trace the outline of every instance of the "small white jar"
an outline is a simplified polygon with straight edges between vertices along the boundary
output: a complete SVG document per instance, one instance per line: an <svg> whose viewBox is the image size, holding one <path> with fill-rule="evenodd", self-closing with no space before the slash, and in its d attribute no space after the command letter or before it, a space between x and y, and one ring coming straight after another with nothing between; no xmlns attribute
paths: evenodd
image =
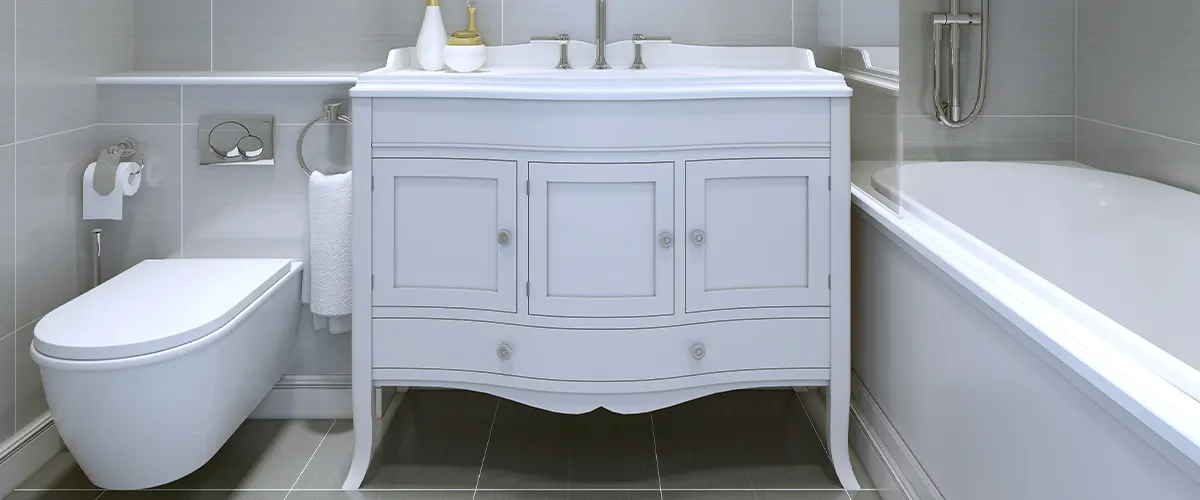
<svg viewBox="0 0 1200 500"><path fill-rule="evenodd" d="M455 72L464 73L476 71L485 65L487 57L487 48L477 33L470 31L459 31L450 36L444 52L445 65Z"/></svg>

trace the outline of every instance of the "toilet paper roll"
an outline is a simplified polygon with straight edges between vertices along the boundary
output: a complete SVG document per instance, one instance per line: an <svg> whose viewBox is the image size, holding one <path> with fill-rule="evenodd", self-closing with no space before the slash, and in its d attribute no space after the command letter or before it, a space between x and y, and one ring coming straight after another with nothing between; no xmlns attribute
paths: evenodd
<svg viewBox="0 0 1200 500"><path fill-rule="evenodd" d="M106 175L103 169L98 169L96 163L90 164L85 171L83 177L83 220L121 220L123 216L123 198L137 193L141 185L141 170L137 164L130 162L122 162L117 167L113 179L114 189L106 195L99 194L94 187L97 175Z"/></svg>

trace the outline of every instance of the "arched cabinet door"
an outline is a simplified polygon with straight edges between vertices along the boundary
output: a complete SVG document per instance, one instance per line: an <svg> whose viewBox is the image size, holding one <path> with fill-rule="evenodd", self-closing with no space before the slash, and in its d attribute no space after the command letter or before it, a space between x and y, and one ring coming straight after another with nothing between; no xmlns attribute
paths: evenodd
<svg viewBox="0 0 1200 500"><path fill-rule="evenodd" d="M374 162L373 300L374 306L475 309L515 313L517 309L517 163L508 161L412 158L408 159L379 159Z"/></svg>
<svg viewBox="0 0 1200 500"><path fill-rule="evenodd" d="M680 239L686 247L686 312L765 307L822 307L830 305L830 198L829 183L830 163L829 159L804 159L772 158L701 161L688 161L685 167L686 189L686 226Z"/></svg>
<svg viewBox="0 0 1200 500"><path fill-rule="evenodd" d="M674 313L674 255L675 251L673 163L614 164L569 164L529 163L529 174L531 185L529 211L530 315L573 317L636 317L670 315Z"/></svg>

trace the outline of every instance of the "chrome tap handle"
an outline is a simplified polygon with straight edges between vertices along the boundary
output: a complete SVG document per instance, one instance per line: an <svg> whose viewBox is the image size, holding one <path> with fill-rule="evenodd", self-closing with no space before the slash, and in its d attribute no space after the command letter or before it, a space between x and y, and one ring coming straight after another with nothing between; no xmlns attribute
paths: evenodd
<svg viewBox="0 0 1200 500"><path fill-rule="evenodd" d="M569 62L568 47L571 40L568 34L560 34L552 37L531 37L531 43L557 43L560 47L560 58L558 63L554 69L573 69Z"/></svg>
<svg viewBox="0 0 1200 500"><path fill-rule="evenodd" d="M647 66L644 64L642 52L642 45L646 43L668 43L672 42L671 37L649 37L642 34L634 34L632 40L634 45L635 57L633 64L629 68L633 70L640 70L647 69Z"/></svg>

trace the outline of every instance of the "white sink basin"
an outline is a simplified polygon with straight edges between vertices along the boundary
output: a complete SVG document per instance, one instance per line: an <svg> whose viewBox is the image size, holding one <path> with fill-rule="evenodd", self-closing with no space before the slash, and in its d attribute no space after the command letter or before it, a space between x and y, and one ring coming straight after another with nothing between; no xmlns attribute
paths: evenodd
<svg viewBox="0 0 1200 500"><path fill-rule="evenodd" d="M466 73L421 71L415 62L415 49L409 48L392 50L386 67L361 75L351 94L356 97L450 97L508 99L583 100L640 100L757 97L846 97L851 93L841 74L818 68L809 49L785 47L712 47L666 43L648 44L643 47L643 58L648 70L630 70L635 50L631 41L616 42L606 47L611 70L590 70L595 56L595 44L573 40L568 46L569 61L575 69L565 70L554 69L559 59L559 46L555 44L525 44L488 48L488 64L478 72Z"/></svg>

